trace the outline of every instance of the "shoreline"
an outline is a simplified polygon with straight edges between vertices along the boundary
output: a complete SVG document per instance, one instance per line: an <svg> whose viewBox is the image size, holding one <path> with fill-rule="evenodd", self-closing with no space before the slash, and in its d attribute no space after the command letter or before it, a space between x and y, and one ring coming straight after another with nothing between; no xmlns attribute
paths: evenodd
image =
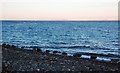
<svg viewBox="0 0 120 73"><path fill-rule="evenodd" d="M62 53L62 55L57 54L57 51L52 52L54 53L49 53L51 52L47 50L44 52L41 50L36 49L38 47L33 47L34 49L32 50L23 49L25 48L23 47L19 48L13 45L8 45L7 47L4 43L4 45L2 45L2 57L3 55L2 62L2 66L3 72L8 71L44 71L42 72L51 71L120 71L118 67L118 64L116 60L110 61L111 62L99 61L95 60L96 57L92 57L91 59L82 58L78 57L81 55L68 56L66 52Z"/></svg>

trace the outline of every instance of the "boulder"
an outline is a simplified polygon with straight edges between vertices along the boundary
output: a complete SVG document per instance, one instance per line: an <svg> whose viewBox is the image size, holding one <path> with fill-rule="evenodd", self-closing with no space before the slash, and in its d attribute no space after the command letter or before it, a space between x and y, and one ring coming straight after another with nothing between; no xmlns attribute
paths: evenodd
<svg viewBox="0 0 120 73"><path fill-rule="evenodd" d="M118 59L111 59L112 64L113 63L116 63L120 60Z"/></svg>
<svg viewBox="0 0 120 73"><path fill-rule="evenodd" d="M58 53L58 51L53 51L53 55L54 54Z"/></svg>
<svg viewBox="0 0 120 73"><path fill-rule="evenodd" d="M81 57L81 54L79 53L75 53L74 52L73 57Z"/></svg>
<svg viewBox="0 0 120 73"><path fill-rule="evenodd" d="M2 47L4 47L5 49L6 45L5 42L4 44L3 42Z"/></svg>
<svg viewBox="0 0 120 73"><path fill-rule="evenodd" d="M47 53L48 53L51 51L49 50L44 51Z"/></svg>
<svg viewBox="0 0 120 73"><path fill-rule="evenodd" d="M94 56L91 56L90 60L91 59L96 59L98 57Z"/></svg>
<svg viewBox="0 0 120 73"><path fill-rule="evenodd" d="M67 53L66 52L62 52L62 55L67 55Z"/></svg>
<svg viewBox="0 0 120 73"><path fill-rule="evenodd" d="M33 52L41 52L42 50L35 46L34 48L33 46Z"/></svg>

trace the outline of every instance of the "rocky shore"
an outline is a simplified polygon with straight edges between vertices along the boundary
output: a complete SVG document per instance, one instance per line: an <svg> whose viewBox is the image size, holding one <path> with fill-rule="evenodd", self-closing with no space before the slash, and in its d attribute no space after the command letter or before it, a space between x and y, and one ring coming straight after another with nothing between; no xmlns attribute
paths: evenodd
<svg viewBox="0 0 120 73"><path fill-rule="evenodd" d="M15 72L13 71L20 72L24 72L28 71L33 72L33 71L37 72L41 72L48 73L52 71L53 72L57 72L57 73L62 71L63 72L76 72L74 73L78 72L81 73L86 72L84 73L91 71L96 71L101 73L103 72L110 71L115 72L113 71L118 72L120 71L119 63L114 62L110 62L98 61L94 59L94 57L91 59L87 59L81 58L77 56L73 55L75 56L67 56L67 53L63 52L62 55L56 54L60 52L56 51L55 51L52 53L49 52L51 51L47 50L44 52L41 50L39 49L38 51L37 47L30 47L34 49L30 50L24 49L24 47L17 47L13 45L5 44L3 44L1 50L2 48L2 73L11 72Z"/></svg>

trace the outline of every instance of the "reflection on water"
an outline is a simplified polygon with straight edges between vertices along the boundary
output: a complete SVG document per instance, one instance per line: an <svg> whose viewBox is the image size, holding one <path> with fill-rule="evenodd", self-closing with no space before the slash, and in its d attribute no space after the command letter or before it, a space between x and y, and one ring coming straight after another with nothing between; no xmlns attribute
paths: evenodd
<svg viewBox="0 0 120 73"><path fill-rule="evenodd" d="M36 45L42 48L43 49L55 49L68 52L68 53L79 52L84 52L109 54L118 54L118 26L117 21L86 21L82 22L62 21L3 21L2 26L2 36L3 42L13 44L20 46L31 46Z"/></svg>

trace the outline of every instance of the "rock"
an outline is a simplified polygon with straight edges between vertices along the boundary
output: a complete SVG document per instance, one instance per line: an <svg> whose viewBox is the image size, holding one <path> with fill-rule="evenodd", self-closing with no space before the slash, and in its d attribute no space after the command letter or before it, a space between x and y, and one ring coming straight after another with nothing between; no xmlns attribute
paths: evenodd
<svg viewBox="0 0 120 73"><path fill-rule="evenodd" d="M70 69L66 69L69 71L70 71Z"/></svg>
<svg viewBox="0 0 120 73"><path fill-rule="evenodd" d="M46 53L49 53L50 51L51 50L46 50Z"/></svg>
<svg viewBox="0 0 120 73"><path fill-rule="evenodd" d="M21 49L24 49L26 47L22 46Z"/></svg>
<svg viewBox="0 0 120 73"><path fill-rule="evenodd" d="M41 49L37 49L37 52L42 52L42 50Z"/></svg>
<svg viewBox="0 0 120 73"><path fill-rule="evenodd" d="M16 46L15 45L11 45L11 48L16 48Z"/></svg>
<svg viewBox="0 0 120 73"><path fill-rule="evenodd" d="M61 53L59 50L58 53Z"/></svg>
<svg viewBox="0 0 120 73"><path fill-rule="evenodd" d="M66 66L63 66L64 69Z"/></svg>
<svg viewBox="0 0 120 73"><path fill-rule="evenodd" d="M5 63L7 61L4 60L1 62Z"/></svg>
<svg viewBox="0 0 120 73"><path fill-rule="evenodd" d="M63 52L62 55L67 55L67 53L65 52Z"/></svg>
<svg viewBox="0 0 120 73"><path fill-rule="evenodd" d="M117 63L120 65L120 59Z"/></svg>
<svg viewBox="0 0 120 73"><path fill-rule="evenodd" d="M81 54L77 53L73 54L73 57L81 57Z"/></svg>
<svg viewBox="0 0 120 73"><path fill-rule="evenodd" d="M107 70L115 71L113 70L118 71L119 69L117 65L116 67L117 63L112 63L102 62L98 62L93 60L85 59L76 59L73 57L58 55L50 54L46 55L48 54L44 52L44 53L35 54L35 53L22 50L14 49L6 49L8 50L3 50L3 59L2 61L4 69L6 66L6 70L8 67L8 70L14 71L15 70L20 71L24 70L25 71L46 71L50 70L55 71L59 71L57 70L62 71L62 70L65 71L90 71L101 70L101 71L105 70L109 71ZM75 55L75 57L79 57L82 55ZM66 55L68 54L64 52L61 54ZM50 53L50 50L46 50L46 52ZM108 63L109 65L109 66L107 65Z"/></svg>
<svg viewBox="0 0 120 73"><path fill-rule="evenodd" d="M75 69L75 66L72 66L72 69Z"/></svg>
<svg viewBox="0 0 120 73"><path fill-rule="evenodd" d="M90 68L86 66L86 69L89 70Z"/></svg>
<svg viewBox="0 0 120 73"><path fill-rule="evenodd" d="M40 71L40 69L37 69L37 71Z"/></svg>
<svg viewBox="0 0 120 73"><path fill-rule="evenodd" d="M4 43L3 42L2 47L5 47L7 45Z"/></svg>
<svg viewBox="0 0 120 73"><path fill-rule="evenodd" d="M34 48L32 49L35 54L37 52L37 48L36 47L32 47Z"/></svg>
<svg viewBox="0 0 120 73"><path fill-rule="evenodd" d="M34 58L33 60L37 62L39 61L39 58Z"/></svg>
<svg viewBox="0 0 120 73"><path fill-rule="evenodd" d="M10 65L10 62L8 60L7 64Z"/></svg>
<svg viewBox="0 0 120 73"><path fill-rule="evenodd" d="M62 65L65 64L61 62L60 64Z"/></svg>
<svg viewBox="0 0 120 73"><path fill-rule="evenodd" d="M53 55L54 54L58 53L58 51L53 51Z"/></svg>
<svg viewBox="0 0 120 73"><path fill-rule="evenodd" d="M96 59L98 57L94 56L91 56L91 59Z"/></svg>
<svg viewBox="0 0 120 73"><path fill-rule="evenodd" d="M120 60L118 59L111 59L112 64L113 63L116 63Z"/></svg>
<svg viewBox="0 0 120 73"><path fill-rule="evenodd" d="M11 47L8 43L5 47L6 48L10 48Z"/></svg>
<svg viewBox="0 0 120 73"><path fill-rule="evenodd" d="M94 71L91 69L89 69L89 71Z"/></svg>

